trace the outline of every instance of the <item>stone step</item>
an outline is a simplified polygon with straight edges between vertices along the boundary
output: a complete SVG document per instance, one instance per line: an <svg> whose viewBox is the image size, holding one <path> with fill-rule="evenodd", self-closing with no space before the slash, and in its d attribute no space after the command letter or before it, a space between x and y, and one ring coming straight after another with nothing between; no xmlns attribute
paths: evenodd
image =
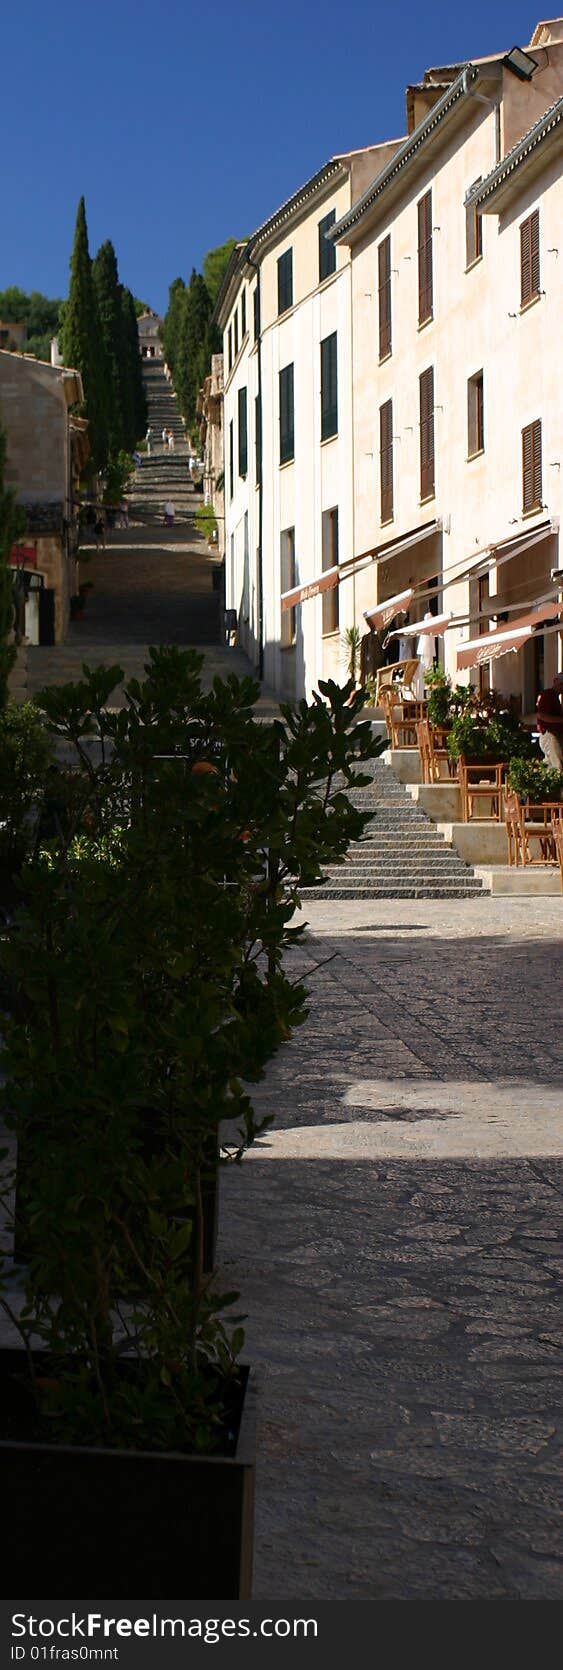
<svg viewBox="0 0 563 1670"><path fill-rule="evenodd" d="M365 887L359 886L347 888L342 887L336 888L328 884L322 887L301 890L300 897L305 902L309 899L328 900L332 899L355 900L384 898L403 899L433 898L440 899L474 897L482 897L486 895L486 890L476 878L462 886L449 886L444 883L439 886L413 885L401 885Z"/></svg>

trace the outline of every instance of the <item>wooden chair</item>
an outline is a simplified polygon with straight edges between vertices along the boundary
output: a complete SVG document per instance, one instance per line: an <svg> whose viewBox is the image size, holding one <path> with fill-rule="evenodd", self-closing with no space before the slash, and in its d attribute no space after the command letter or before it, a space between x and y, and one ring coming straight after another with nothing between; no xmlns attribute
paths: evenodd
<svg viewBox="0 0 563 1670"><path fill-rule="evenodd" d="M433 783L443 781L441 773L441 765L445 762L448 768L448 774L452 775L450 769L451 765L446 748L435 744L435 732L427 719L420 719L416 725L417 743L421 757L423 783Z"/></svg>
<svg viewBox="0 0 563 1670"><path fill-rule="evenodd" d="M505 819L507 831L509 865L530 865L556 862L557 850L554 817L557 818L557 808L551 803L534 804L524 800L513 791L505 790ZM531 847L532 842L538 842L539 855L533 857Z"/></svg>
<svg viewBox="0 0 563 1670"><path fill-rule="evenodd" d="M501 819L503 796L503 778L506 767L504 762L481 764L460 759L458 763L462 821L467 822L471 820L475 802L486 799L490 801L490 817L496 821Z"/></svg>
<svg viewBox="0 0 563 1670"><path fill-rule="evenodd" d="M508 852L508 863L510 867L519 865L521 856L521 834L522 812L518 796L513 790L507 790L505 796L505 821L507 834Z"/></svg>
<svg viewBox="0 0 563 1670"><path fill-rule="evenodd" d="M419 663L418 658L412 658L378 669L376 677L376 705L383 705L382 699L384 691L388 688L393 688L396 700L402 701L409 700L416 700L412 686Z"/></svg>
<svg viewBox="0 0 563 1670"><path fill-rule="evenodd" d="M383 688L380 699L391 747L395 749L417 748L417 724L424 712L425 705L414 701L405 701L398 697L394 687L388 685Z"/></svg>
<svg viewBox="0 0 563 1670"><path fill-rule="evenodd" d="M561 889L563 894L563 804L558 807L552 809L552 830L556 860L559 864L561 877Z"/></svg>

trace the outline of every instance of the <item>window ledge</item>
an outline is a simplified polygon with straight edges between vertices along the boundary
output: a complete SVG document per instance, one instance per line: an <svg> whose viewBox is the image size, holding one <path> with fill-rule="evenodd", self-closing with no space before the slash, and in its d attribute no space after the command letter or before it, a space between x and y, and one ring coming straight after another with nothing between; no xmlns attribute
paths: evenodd
<svg viewBox="0 0 563 1670"><path fill-rule="evenodd" d="M382 528L390 526L394 521L394 513L389 516L385 518L380 518L380 527Z"/></svg>
<svg viewBox="0 0 563 1670"><path fill-rule="evenodd" d="M434 322L434 316L433 311L428 317L423 320L419 320L417 328L418 333L419 333L426 329L430 324Z"/></svg>
<svg viewBox="0 0 563 1670"><path fill-rule="evenodd" d="M419 498L419 504L422 505L426 504L434 500L436 496L435 489L431 493Z"/></svg>
<svg viewBox="0 0 563 1670"><path fill-rule="evenodd" d="M318 280L317 290L322 290L330 284L338 275L342 269L335 268L330 274L328 274L323 278Z"/></svg>
<svg viewBox="0 0 563 1670"><path fill-rule="evenodd" d="M472 271L482 262L483 258L483 252L473 258L470 262L466 264L465 271L466 275L467 274Z"/></svg>
<svg viewBox="0 0 563 1670"><path fill-rule="evenodd" d="M333 628L326 632L323 632L322 635L323 641L331 640L335 640L339 638L340 634L339 628Z"/></svg>
<svg viewBox="0 0 563 1670"><path fill-rule="evenodd" d="M541 511L543 511L548 507L541 502L522 510L522 520L528 520L533 517L539 515Z"/></svg>
<svg viewBox="0 0 563 1670"><path fill-rule="evenodd" d="M381 366L387 363L392 357L392 347L383 355L379 356L378 363Z"/></svg>
<svg viewBox="0 0 563 1670"><path fill-rule="evenodd" d="M285 469L294 464L295 460L295 454L290 458L280 461L279 468L281 469Z"/></svg>
<svg viewBox="0 0 563 1670"><path fill-rule="evenodd" d="M326 446L338 438L338 430L335 430L332 434L321 438L320 446Z"/></svg>
<svg viewBox="0 0 563 1670"><path fill-rule="evenodd" d="M521 316L526 313L542 299L543 295L543 291L539 291L531 296L530 296L526 302L520 304L519 312Z"/></svg>
<svg viewBox="0 0 563 1670"><path fill-rule="evenodd" d="M485 450L484 446L471 453L467 453L466 462L472 462L484 456Z"/></svg>

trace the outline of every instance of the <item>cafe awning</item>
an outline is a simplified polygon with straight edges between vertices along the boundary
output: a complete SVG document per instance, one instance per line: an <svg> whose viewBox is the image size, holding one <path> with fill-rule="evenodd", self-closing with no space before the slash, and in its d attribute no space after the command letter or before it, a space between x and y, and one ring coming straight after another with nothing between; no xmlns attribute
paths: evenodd
<svg viewBox="0 0 563 1670"><path fill-rule="evenodd" d="M439 636L445 633L452 620L451 612L425 618L411 623L406 627L392 631L388 636L391 638L403 636L413 637L423 635Z"/></svg>
<svg viewBox="0 0 563 1670"><path fill-rule="evenodd" d="M293 588L289 591L282 594L281 599L281 605L282 611L291 609L308 600L334 587L339 583L340 573L337 565L326 571L316 579L308 583Z"/></svg>
<svg viewBox="0 0 563 1670"><path fill-rule="evenodd" d="M491 633L481 635L477 638L459 645L457 649L457 671L478 665L490 660L497 659L511 651L518 651L544 622L556 619L563 613L563 604L559 602L542 603L534 610L512 622L509 628Z"/></svg>
<svg viewBox="0 0 563 1670"><path fill-rule="evenodd" d="M413 587L391 597L372 609L364 611L364 617L370 627L375 630L380 627L385 627L400 613L406 612L413 597Z"/></svg>

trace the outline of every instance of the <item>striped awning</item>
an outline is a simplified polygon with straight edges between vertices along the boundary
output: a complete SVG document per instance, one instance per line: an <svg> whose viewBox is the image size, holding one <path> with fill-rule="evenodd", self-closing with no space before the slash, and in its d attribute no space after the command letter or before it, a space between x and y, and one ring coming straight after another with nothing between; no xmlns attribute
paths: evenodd
<svg viewBox="0 0 563 1670"><path fill-rule="evenodd" d="M334 566L316 579L308 583L293 588L289 591L282 594L281 599L281 605L282 611L288 610L334 587L339 583L340 575L339 566Z"/></svg>
<svg viewBox="0 0 563 1670"><path fill-rule="evenodd" d="M411 623L405 628L395 630L388 635L392 638L402 636L414 637L423 635L438 636L444 634L452 620L452 614L449 612L427 618Z"/></svg>
<svg viewBox="0 0 563 1670"><path fill-rule="evenodd" d="M563 613L563 604L557 601L538 605L535 609L513 621L509 626L503 630L481 635L477 638L459 645L457 649L457 671L479 665L498 658L511 651L517 651L530 640L537 628L545 621L554 620Z"/></svg>
<svg viewBox="0 0 563 1670"><path fill-rule="evenodd" d="M413 587L403 591L384 601L374 608L364 612L364 617L371 629L383 628L389 625L396 615L407 611L413 596Z"/></svg>

